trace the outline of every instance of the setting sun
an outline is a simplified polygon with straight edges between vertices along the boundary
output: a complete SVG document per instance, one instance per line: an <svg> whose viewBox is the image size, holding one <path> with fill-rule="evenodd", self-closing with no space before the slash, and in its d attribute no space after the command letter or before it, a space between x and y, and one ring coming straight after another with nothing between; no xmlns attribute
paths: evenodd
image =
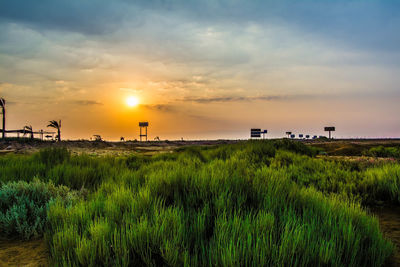
<svg viewBox="0 0 400 267"><path fill-rule="evenodd" d="M138 105L139 103L139 101L137 97L130 96L132 97L128 97L126 100L127 105L130 107L134 107Z"/></svg>

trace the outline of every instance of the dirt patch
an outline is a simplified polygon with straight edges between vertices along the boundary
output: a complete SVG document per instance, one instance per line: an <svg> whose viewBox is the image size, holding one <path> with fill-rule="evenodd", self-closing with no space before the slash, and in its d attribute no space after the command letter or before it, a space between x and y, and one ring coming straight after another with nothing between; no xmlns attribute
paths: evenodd
<svg viewBox="0 0 400 267"><path fill-rule="evenodd" d="M393 257L390 261L386 266L400 266L400 207L375 207L370 210L377 215L379 220L381 229L385 236L390 239L396 245L396 250Z"/></svg>
<svg viewBox="0 0 400 267"><path fill-rule="evenodd" d="M49 252L45 242L41 238L41 240L26 241L12 240L0 240L0 267L7 266L45 266L49 266Z"/></svg>

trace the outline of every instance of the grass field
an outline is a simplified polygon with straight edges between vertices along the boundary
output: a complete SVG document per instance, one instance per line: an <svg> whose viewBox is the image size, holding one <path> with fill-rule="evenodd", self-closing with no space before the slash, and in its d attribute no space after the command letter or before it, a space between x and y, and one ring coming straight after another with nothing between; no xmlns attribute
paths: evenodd
<svg viewBox="0 0 400 267"><path fill-rule="evenodd" d="M397 146L367 147L357 152L352 159L324 156L327 151L320 145L315 146L286 140L254 141L202 146L174 146L162 153L142 154L137 149L118 156L114 154L74 153L65 148L45 148L33 154L8 154L0 156L0 233L3 238L31 239L45 236L51 256L51 265L68 266L311 266L381 266L388 262L395 250L394 244L383 236L377 218L367 211L373 204L400 206L400 165L398 161ZM377 160L384 156L388 160Z"/></svg>

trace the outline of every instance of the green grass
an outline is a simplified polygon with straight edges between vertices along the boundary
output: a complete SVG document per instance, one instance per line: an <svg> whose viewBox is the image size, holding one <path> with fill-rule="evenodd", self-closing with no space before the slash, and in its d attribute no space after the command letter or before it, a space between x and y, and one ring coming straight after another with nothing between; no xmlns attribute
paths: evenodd
<svg viewBox="0 0 400 267"><path fill-rule="evenodd" d="M255 141L211 147L189 147L173 152L146 157L138 155L116 158L110 157L72 156L65 150L47 150L31 156L11 155L0 157L0 181L5 183L17 180L31 181L36 177L42 181L67 186L75 190L88 190L89 194L70 204L58 199L48 206L46 236L53 264L63 266L303 266L381 266L393 252L394 246L382 236L377 219L366 212L361 205L382 201L396 205L400 204L399 180L400 176L400 166L394 163L368 166L316 158L319 151L299 143L284 141Z"/></svg>
<svg viewBox="0 0 400 267"><path fill-rule="evenodd" d="M377 147L373 147L366 151L364 151L364 155L368 156L377 157L381 157L388 158L386 157L400 159L400 147L389 147L379 146Z"/></svg>

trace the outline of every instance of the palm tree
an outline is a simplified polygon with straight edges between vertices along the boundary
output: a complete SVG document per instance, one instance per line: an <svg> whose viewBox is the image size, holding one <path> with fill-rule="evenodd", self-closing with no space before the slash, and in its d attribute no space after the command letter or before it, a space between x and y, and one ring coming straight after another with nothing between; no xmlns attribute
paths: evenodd
<svg viewBox="0 0 400 267"><path fill-rule="evenodd" d="M24 131L27 130L27 132L31 134L31 139L34 139L33 128L30 124L29 126L24 126ZM25 133L24 134L25 136Z"/></svg>
<svg viewBox="0 0 400 267"><path fill-rule="evenodd" d="M57 129L58 134L57 137L56 137L59 142L61 142L61 119L58 123L56 120L51 120L53 121L50 121L48 126L46 127L49 127Z"/></svg>
<svg viewBox="0 0 400 267"><path fill-rule="evenodd" d="M5 129L6 113L5 106L6 102L5 99L1 98L0 99L0 106L2 109L2 138L5 139Z"/></svg>

